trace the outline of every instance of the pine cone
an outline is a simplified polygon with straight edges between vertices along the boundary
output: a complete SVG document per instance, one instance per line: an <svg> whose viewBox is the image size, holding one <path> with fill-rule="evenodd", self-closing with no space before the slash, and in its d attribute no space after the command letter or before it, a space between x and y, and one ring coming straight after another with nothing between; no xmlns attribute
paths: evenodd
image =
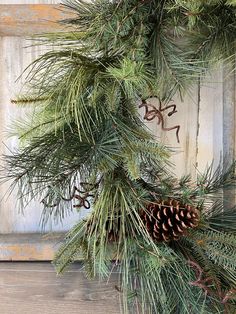
<svg viewBox="0 0 236 314"><path fill-rule="evenodd" d="M150 203L145 211L142 215L142 218L147 229L150 234L154 240L161 242L163 241L168 242L172 240L178 240L181 236L185 235L187 230L193 228L197 227L199 220L199 211L195 208L189 205L181 205L178 201L174 200L165 201L154 203Z"/></svg>

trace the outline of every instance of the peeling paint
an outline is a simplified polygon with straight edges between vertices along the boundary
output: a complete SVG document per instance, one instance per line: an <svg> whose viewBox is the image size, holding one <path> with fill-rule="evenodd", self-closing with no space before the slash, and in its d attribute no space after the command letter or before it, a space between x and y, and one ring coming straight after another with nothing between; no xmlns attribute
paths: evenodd
<svg viewBox="0 0 236 314"><path fill-rule="evenodd" d="M30 260L35 259L39 260L52 259L54 252L51 246L49 245L42 245L38 244L32 245L20 245L16 245L0 246L1 251L2 251L1 255L3 256L3 260L5 259L18 260L16 259L25 260Z"/></svg>
<svg viewBox="0 0 236 314"><path fill-rule="evenodd" d="M53 259L55 253L59 247L62 240L65 234L58 233L53 235L27 234L18 234L16 235L12 234L4 235L0 235L0 261L31 261L35 260L42 261L48 261Z"/></svg>
<svg viewBox="0 0 236 314"><path fill-rule="evenodd" d="M69 16L60 10L60 5L42 4L30 4L8 5L0 4L0 36L23 36L35 34L37 33L48 32L55 30L60 30L64 28L55 22Z"/></svg>

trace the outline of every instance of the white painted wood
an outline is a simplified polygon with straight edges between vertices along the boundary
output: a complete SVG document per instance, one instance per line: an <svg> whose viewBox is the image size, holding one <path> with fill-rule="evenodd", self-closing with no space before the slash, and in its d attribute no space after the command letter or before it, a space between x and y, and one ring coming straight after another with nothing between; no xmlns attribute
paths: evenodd
<svg viewBox="0 0 236 314"><path fill-rule="evenodd" d="M235 138L234 134L235 130L235 112L234 108L235 104L235 85L233 73L223 81L223 66L219 64L217 68L205 77L201 78L200 82L190 89L182 99L176 97L173 101L177 106L177 112L170 117L167 116L168 110L164 113L165 121L165 126L170 127L180 124L180 130L179 135L181 143L177 143L175 130L167 131L162 130L156 119L145 123L156 136L158 140L173 148L175 152L170 160L176 165L173 169L176 175L179 177L185 174L191 174L194 179L198 171L203 172L213 161L215 169L225 154L230 154L232 159L235 152ZM158 103L154 99L148 101L157 107ZM144 109L139 112L143 115ZM224 70L227 74L230 70Z"/></svg>
<svg viewBox="0 0 236 314"><path fill-rule="evenodd" d="M214 166L216 167L220 160L222 156L223 152L223 85L222 68L221 65L218 69L211 73L201 80L200 92L199 115L199 131L197 139L197 166L200 171L204 171L205 167L211 163L214 159Z"/></svg>
<svg viewBox="0 0 236 314"><path fill-rule="evenodd" d="M232 162L235 157L235 76L234 72L235 64L230 64L232 65L227 64L224 68L223 75L223 105L224 103L223 112L223 137L224 139L223 144L223 148L224 154L228 154L227 155L225 162Z"/></svg>
<svg viewBox="0 0 236 314"><path fill-rule="evenodd" d="M13 120L19 118L24 119L25 111L10 102L10 99L14 98L21 88L23 79L16 81L19 76L25 67L36 58L39 54L43 52L44 48L32 46L32 47L25 48L26 46L30 46L31 42L19 37L2 37L0 40L0 110L1 117L0 130L1 134L0 153L9 153L8 149L12 150L18 146L17 138L7 138L7 132ZM1 218L0 223L0 233L23 232L40 232L41 228L39 224L42 206L36 202L32 202L25 210L23 215L18 211L18 207L16 201L16 194L15 192L7 198L2 199L0 206L0 214ZM64 221L63 225L56 225L51 221L47 226L45 231L60 231L67 230L80 218L84 216L84 212L83 210L78 214L71 215ZM7 184L4 185L0 185L0 191L1 197L7 193Z"/></svg>
<svg viewBox="0 0 236 314"><path fill-rule="evenodd" d="M180 143L177 142L176 131L175 129L170 131L163 131L160 124L159 126L156 119L145 123L156 136L157 140L163 142L173 150L173 154L171 160L173 163L173 172L179 177L185 174L190 174L195 177L196 169L196 158L198 122L199 88L197 84L187 92L183 99L176 97L168 104L176 104L177 108L177 113L175 113L169 118L167 113L171 110L166 110L163 114L165 122L165 127L172 127L180 124L180 129L179 133ZM158 107L158 102L154 99L149 99L148 102ZM145 110L141 110L140 113L142 117Z"/></svg>
<svg viewBox="0 0 236 314"><path fill-rule="evenodd" d="M228 167L228 166L235 158L235 125L236 127L235 120L235 116L236 112L235 107L235 74L234 70L235 68L235 64L225 64L223 74L223 105L224 103L223 110L223 151L225 156L224 159L224 167ZM236 196L235 190L230 190L224 189L224 207L231 207L235 206Z"/></svg>
<svg viewBox="0 0 236 314"><path fill-rule="evenodd" d="M171 125L169 121L168 122L170 126L175 125L180 125L180 131L179 133L180 141L179 145L176 138L175 131L169 131L167 137L167 143L172 147L177 147L177 152L173 155L172 159L175 166L174 170L176 175L179 177L186 174L190 174L195 178L196 170L196 153L197 147L196 143L198 128L198 122L199 100L199 86L197 85L191 88L183 97L183 100L179 97L174 100L177 106L177 113L173 115L173 117L167 119L171 121Z"/></svg>

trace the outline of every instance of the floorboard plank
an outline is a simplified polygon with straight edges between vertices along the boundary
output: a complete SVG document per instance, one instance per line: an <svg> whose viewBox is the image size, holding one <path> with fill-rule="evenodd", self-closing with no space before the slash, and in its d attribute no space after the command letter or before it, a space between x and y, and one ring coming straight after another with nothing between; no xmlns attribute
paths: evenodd
<svg viewBox="0 0 236 314"><path fill-rule="evenodd" d="M117 274L112 274L108 285L106 282L90 281L86 279L79 263L72 266L69 271L62 276L57 276L53 267L50 263L42 262L26 262L10 263L2 262L0 265L0 310L1 314L70 314L120 314L119 298L119 294L115 288L117 281Z"/></svg>

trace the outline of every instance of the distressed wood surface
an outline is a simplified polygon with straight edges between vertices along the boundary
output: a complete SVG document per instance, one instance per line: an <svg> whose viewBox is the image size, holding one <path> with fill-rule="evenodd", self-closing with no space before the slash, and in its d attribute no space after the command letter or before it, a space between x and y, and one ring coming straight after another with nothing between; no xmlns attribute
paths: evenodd
<svg viewBox="0 0 236 314"><path fill-rule="evenodd" d="M208 164L209 166L214 159L215 167L217 166L223 153L223 88L222 67L220 67L211 73L209 73L206 77L201 79L200 85L199 108L199 129L197 141L197 163L196 165L200 171L203 171Z"/></svg>
<svg viewBox="0 0 236 314"><path fill-rule="evenodd" d="M213 70L186 94L183 99L176 98L172 100L177 104L177 113L168 118L167 111L164 116L166 127L180 124L180 144L176 140L175 130L167 132L162 131L156 120L146 123L158 139L175 149L172 161L176 164L175 173L179 176L189 173L194 177L198 171L202 171L214 160L216 166L223 155L229 154L231 160L235 155L235 74L231 70L220 64L217 69ZM15 97L20 91L24 77L16 82L16 79L28 64L45 51L45 47L32 46L32 41L26 40L22 37L10 36L0 37L0 117L1 121L0 126L1 138L0 153L8 153L7 149L3 142L12 150L19 144L16 138L6 139L6 132L10 124L16 117L23 119L25 114L22 109L18 109L16 105L10 103L10 99ZM25 211L24 215L18 212L18 207L16 203L16 195L12 194L8 199L4 199L0 204L1 208L0 232L4 233L19 232L38 232L42 229L39 224L41 209L39 202L31 203ZM63 227L52 222L47 226L45 231L61 231L69 229L75 221L87 214L84 210L80 213L69 216L64 222ZM17 1L0 1L0 5L19 4L27 6L34 4L55 4L60 1L32 0L19 0ZM7 186L0 186L1 196L6 193ZM40 23L40 13L36 19Z"/></svg>
<svg viewBox="0 0 236 314"><path fill-rule="evenodd" d="M180 143L177 143L175 130L169 131L162 131L161 126L157 124L157 119L147 123L148 126L158 139L171 147L175 150L172 160L175 165L174 171L179 177L184 174L191 174L194 178L198 171L203 172L213 161L213 168L216 168L222 158L227 155L231 161L235 155L235 73L230 71L224 65L220 65L206 76L202 78L198 85L189 90L182 100L176 97L173 101L177 106L177 112L170 117L167 116L168 110L165 114L165 126L170 127L176 125L180 125ZM154 105L155 100L151 100Z"/></svg>
<svg viewBox="0 0 236 314"><path fill-rule="evenodd" d="M235 64L225 66L223 73L224 82L223 83L223 99L224 105L222 114L223 118L223 139L224 137L223 146L223 151L227 154L226 163L234 161L235 155L235 123L235 91L235 74L234 72Z"/></svg>
<svg viewBox="0 0 236 314"><path fill-rule="evenodd" d="M7 4L11 4L13 5L18 4L22 4L26 5L31 4L59 4L63 1L61 0L0 0L0 4L6 5Z"/></svg>
<svg viewBox="0 0 236 314"><path fill-rule="evenodd" d="M64 238L65 234L63 233L42 234L38 233L29 233L25 234L0 234L0 261L51 261L54 257L55 252L56 252ZM80 259L80 257L77 258Z"/></svg>
<svg viewBox="0 0 236 314"><path fill-rule="evenodd" d="M0 292L1 314L70 314L105 314L120 314L119 294L115 287L117 284L117 274L111 274L109 283L103 282L98 282L98 280L90 281L85 277L80 264L75 264L62 276L57 276L53 267L50 263L8 263L0 262Z"/></svg>
<svg viewBox="0 0 236 314"><path fill-rule="evenodd" d="M20 93L24 80L24 76L19 78L20 75L27 66L40 55L46 51L45 47L32 45L34 42L21 37L11 37L5 36L0 39L0 127L0 134L1 138L0 145L0 154L8 154L18 146L19 142L16 136L10 138L8 133L14 129L14 120L24 120L27 113L27 108L23 108L10 102ZM23 214L19 210L19 203L17 203L17 196L15 191L8 197L4 197L8 192L9 184L0 185L0 213L2 218L0 221L0 233L35 232L40 232L43 227L39 224L42 210L42 204L38 201L33 202L25 208ZM50 221L45 227L45 232L49 232L53 231L58 232L67 230L78 220L82 218L87 213L82 209L78 214L75 210L73 213L69 211L63 224Z"/></svg>
<svg viewBox="0 0 236 314"><path fill-rule="evenodd" d="M234 70L235 68L235 64L228 65L224 67L223 76L224 80L223 87L223 100L224 104L223 111L223 150L225 153L224 163L224 167L227 167L235 158L235 139L236 141L235 133L235 129L236 125L235 121L236 117L235 102L236 98L235 97L235 74ZM231 207L235 206L236 200L236 194L234 190L230 190L224 189L224 207Z"/></svg>
<svg viewBox="0 0 236 314"><path fill-rule="evenodd" d="M56 29L60 29L59 23L54 22L66 16L59 10L60 6L53 5L47 4L30 4L26 5L20 4L13 5L13 4L6 5L2 4L0 7L0 36L15 36L30 35L45 32L49 32Z"/></svg>
<svg viewBox="0 0 236 314"><path fill-rule="evenodd" d="M53 0L23 0L5 1L1 0L0 3L0 117L1 121L0 126L1 141L0 146L0 154L9 153L10 150L14 150L18 145L17 137L13 137L9 140L7 134L12 127L14 119L22 120L26 114L26 111L11 103L11 99L15 98L21 90L22 84L24 80L24 75L19 78L23 70L34 60L40 55L46 51L45 46L35 47L35 41L26 39L22 36L18 37L17 35L26 35L25 30L30 34L34 33L35 28L42 26L44 31L48 31L47 27L41 23L49 23L54 30L56 20L61 16L61 12L54 8L61 1ZM23 216L19 209L19 205L16 201L16 190L8 197L2 197L7 194L9 184L0 185L0 213L2 218L0 221L0 233L39 232L43 229L39 222L42 210L42 207L39 201L32 202L25 210ZM49 232L53 231L58 232L67 230L78 220L86 214L83 210L79 213L71 213L67 215L63 225L54 221L49 221L44 231ZM1 22L5 21L10 16L14 21L13 25L16 32L11 33L11 26L5 24L1 29ZM31 24L26 25L30 19L34 19L34 23L31 28ZM4 29L4 36L1 36L1 30ZM7 34L15 36L6 36Z"/></svg>

